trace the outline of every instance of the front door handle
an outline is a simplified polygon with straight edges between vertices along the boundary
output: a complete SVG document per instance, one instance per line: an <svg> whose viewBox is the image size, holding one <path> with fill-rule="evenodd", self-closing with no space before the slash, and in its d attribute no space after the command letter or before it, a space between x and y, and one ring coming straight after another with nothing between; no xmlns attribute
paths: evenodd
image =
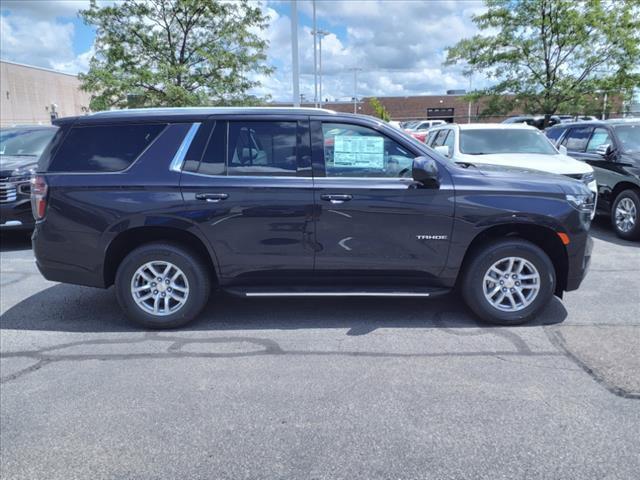
<svg viewBox="0 0 640 480"><path fill-rule="evenodd" d="M343 203L352 199L352 195L348 194L322 194L321 199L325 201L329 201L333 204L339 204Z"/></svg>
<svg viewBox="0 0 640 480"><path fill-rule="evenodd" d="M198 193L200 194L196 194L196 199L200 200L204 200L208 202L215 203L225 200L229 197L229 195L225 193Z"/></svg>

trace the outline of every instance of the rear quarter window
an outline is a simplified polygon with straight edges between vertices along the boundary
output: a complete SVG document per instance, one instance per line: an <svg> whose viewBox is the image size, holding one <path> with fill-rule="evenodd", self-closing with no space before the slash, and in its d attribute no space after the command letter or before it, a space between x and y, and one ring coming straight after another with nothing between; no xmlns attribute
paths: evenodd
<svg viewBox="0 0 640 480"><path fill-rule="evenodd" d="M77 126L71 128L49 165L48 172L111 172L122 171L129 167L166 126L165 124L127 124L119 125Z"/></svg>

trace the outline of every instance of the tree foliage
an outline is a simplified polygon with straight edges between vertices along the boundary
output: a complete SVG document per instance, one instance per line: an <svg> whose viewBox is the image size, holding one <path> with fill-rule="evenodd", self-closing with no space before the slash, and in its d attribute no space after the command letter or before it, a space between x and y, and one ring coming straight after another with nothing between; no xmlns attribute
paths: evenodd
<svg viewBox="0 0 640 480"><path fill-rule="evenodd" d="M84 22L96 28L95 54L91 60L88 73L79 75L83 89L94 94L91 104L92 110L103 110L111 107L144 106L182 106L255 103L257 99L247 95L248 90L260 84L250 74L270 74L273 70L265 64L267 42L258 34L268 26L267 20L258 5L245 0L230 2L215 0L127 0L102 7L92 0L89 9L79 12Z"/></svg>
<svg viewBox="0 0 640 480"><path fill-rule="evenodd" d="M369 101L371 106L374 111L375 116L385 121L390 121L390 115L383 104L375 97L372 97Z"/></svg>
<svg viewBox="0 0 640 480"><path fill-rule="evenodd" d="M467 72L480 71L497 83L492 87L473 92L472 97L490 96L488 104L494 112L511 110L517 102L527 113L543 113L548 117L555 113L578 113L594 108L594 97L603 91L624 96L640 84L640 0L485 0L487 11L472 18L482 33L471 38L465 39L448 49L446 65L462 63Z"/></svg>

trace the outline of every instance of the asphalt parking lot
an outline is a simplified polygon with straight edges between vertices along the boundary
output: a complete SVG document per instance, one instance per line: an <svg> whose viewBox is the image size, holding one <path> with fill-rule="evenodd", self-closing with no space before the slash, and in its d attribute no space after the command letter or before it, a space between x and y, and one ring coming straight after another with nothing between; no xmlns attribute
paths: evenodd
<svg viewBox="0 0 640 480"><path fill-rule="evenodd" d="M552 303L535 324L506 328L480 326L455 297L429 301L404 299L242 300L216 293L201 319L187 328L168 332L144 332L128 323L116 304L114 292L52 283L39 276L25 235L3 234L1 251L0 384L1 477L5 479L150 478L231 479L275 478L416 479L474 478L637 479L640 461L640 244L618 240L603 220L593 227L595 245L592 269L580 290Z"/></svg>

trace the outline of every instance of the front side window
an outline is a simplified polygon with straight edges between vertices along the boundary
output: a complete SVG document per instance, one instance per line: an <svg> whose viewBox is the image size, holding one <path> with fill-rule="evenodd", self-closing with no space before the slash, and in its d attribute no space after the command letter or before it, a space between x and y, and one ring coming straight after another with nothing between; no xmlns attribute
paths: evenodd
<svg viewBox="0 0 640 480"><path fill-rule="evenodd" d="M372 129L356 125L327 123L323 123L324 149L326 177L410 177L415 155L395 141Z"/></svg>
<svg viewBox="0 0 640 480"><path fill-rule="evenodd" d="M445 140L449 131L448 129L442 129L437 132L437 135L433 144L434 148L436 146L440 146L444 145Z"/></svg>
<svg viewBox="0 0 640 480"><path fill-rule="evenodd" d="M597 152L598 148L604 145L607 146L611 144L611 140L609 134L606 129L600 128L596 128L593 133L587 145L586 152Z"/></svg>
<svg viewBox="0 0 640 480"><path fill-rule="evenodd" d="M561 143L570 151L584 152L592 132L593 128L591 127L579 127L577 128L572 128L565 137Z"/></svg>
<svg viewBox="0 0 640 480"><path fill-rule="evenodd" d="M509 154L528 153L550 155L557 155L557 152L547 138L540 132L535 129L472 129L460 131L460 143L459 148L461 153L472 155L499 154Z"/></svg>
<svg viewBox="0 0 640 480"><path fill-rule="evenodd" d="M123 125L109 125L72 127L49 166L49 172L115 172L127 169L145 149L161 132L165 128L165 124L127 124Z"/></svg>
<svg viewBox="0 0 640 480"><path fill-rule="evenodd" d="M289 121L259 121L257 122L229 122L227 159L228 175L256 175L279 176L297 176L297 123Z"/></svg>
<svg viewBox="0 0 640 480"><path fill-rule="evenodd" d="M449 133L445 139L443 145L448 147L448 152L447 156L450 157L452 156L454 149L454 145L455 135L453 130L450 130Z"/></svg>

